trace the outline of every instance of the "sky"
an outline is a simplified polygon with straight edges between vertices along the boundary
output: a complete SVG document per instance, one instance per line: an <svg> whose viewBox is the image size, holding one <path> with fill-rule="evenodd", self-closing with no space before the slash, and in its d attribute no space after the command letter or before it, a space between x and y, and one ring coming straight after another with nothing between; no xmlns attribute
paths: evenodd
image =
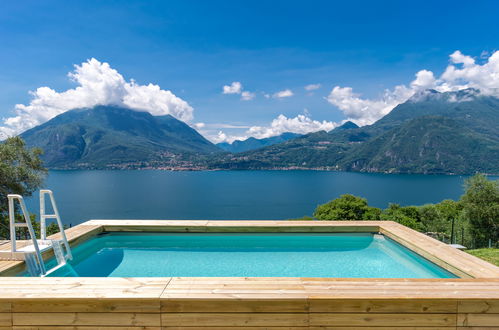
<svg viewBox="0 0 499 330"><path fill-rule="evenodd" d="M113 104L159 115L170 114L194 127L213 142L230 141L254 136L260 138L276 135L289 131L300 133L332 129L349 119L361 125L371 124L419 91L429 88L445 91L474 87L486 94L499 96L499 1L300 1L194 1L190 0L176 1L13 1L0 1L0 138L20 133L70 109L105 104Z"/></svg>

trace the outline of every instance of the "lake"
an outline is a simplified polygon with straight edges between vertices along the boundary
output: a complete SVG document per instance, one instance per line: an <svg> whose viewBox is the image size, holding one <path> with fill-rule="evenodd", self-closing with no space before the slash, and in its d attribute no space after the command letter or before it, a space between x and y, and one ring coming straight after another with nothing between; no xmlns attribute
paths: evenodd
<svg viewBox="0 0 499 330"><path fill-rule="evenodd" d="M316 206L347 193L367 198L370 205L385 208L390 202L405 205L418 205L438 202L444 199L458 199L463 192L464 176L376 174L344 172L308 171L219 171L175 172L155 170L141 171L50 171L45 183L45 188L53 190L64 223L74 225L92 219L259 219L290 219L312 214ZM28 200L29 211L38 213L38 193Z"/></svg>

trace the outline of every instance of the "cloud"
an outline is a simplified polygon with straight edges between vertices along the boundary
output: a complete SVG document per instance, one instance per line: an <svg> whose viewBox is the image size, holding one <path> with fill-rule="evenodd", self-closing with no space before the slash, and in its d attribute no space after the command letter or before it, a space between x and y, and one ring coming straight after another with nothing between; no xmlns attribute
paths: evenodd
<svg viewBox="0 0 499 330"><path fill-rule="evenodd" d="M15 116L4 119L4 124L0 128L0 138L15 135L43 123L60 114L72 109L92 107L98 105L115 105L130 108L135 110L149 112L154 115L164 115L169 114L183 121L190 121L193 117L193 109L187 102L176 96L170 90L163 90L157 85L152 84L144 85L137 84L134 80L126 81L122 75L108 64L92 58L79 65L75 65L75 70L67 75L78 85L74 88L59 93L48 87L40 87L31 93L33 98L28 105L19 104L15 105Z"/></svg>
<svg viewBox="0 0 499 330"><path fill-rule="evenodd" d="M320 88L321 86L321 84L309 84L304 87L305 90L310 91L316 90Z"/></svg>
<svg viewBox="0 0 499 330"><path fill-rule="evenodd" d="M290 89L287 89L277 92L274 94L273 95L274 98L283 98L290 97L294 95L292 91Z"/></svg>
<svg viewBox="0 0 499 330"><path fill-rule="evenodd" d="M224 85L223 88L223 94L240 94L241 96L241 100L245 101L249 101L255 98L256 94L248 91L243 91L243 87L241 83L236 81L231 83L231 85Z"/></svg>
<svg viewBox="0 0 499 330"><path fill-rule="evenodd" d="M204 128L206 125L206 124L202 122L197 122L199 123L194 123L193 126L198 129Z"/></svg>
<svg viewBox="0 0 499 330"><path fill-rule="evenodd" d="M223 94L240 94L242 90L242 85L240 82L234 81L236 82L232 82L231 85L224 85L223 88Z"/></svg>
<svg viewBox="0 0 499 330"><path fill-rule="evenodd" d="M322 130L329 131L340 125L333 122L312 120L309 116L301 114L293 118L289 118L282 114L276 118L267 126L253 126L246 130L245 134L239 135L228 135L221 131L220 131L214 136L207 136L210 140L216 143L223 142L227 142L231 143L236 140L244 140L250 137L254 137L260 139L280 135L284 133L289 132L301 134L305 134Z"/></svg>
<svg viewBox="0 0 499 330"><path fill-rule="evenodd" d="M301 114L293 118L289 118L281 114L271 122L270 126L266 127L254 126L247 131L248 135L258 138L265 138L279 135L283 133L288 132L303 134L324 130L329 131L336 127L338 125L332 122L312 120L311 118Z"/></svg>
<svg viewBox="0 0 499 330"><path fill-rule="evenodd" d="M248 91L243 91L241 94L241 100L247 101L251 100L256 97L255 93L252 93Z"/></svg>
<svg viewBox="0 0 499 330"><path fill-rule="evenodd" d="M226 142L228 141L228 137L227 136L224 132L220 131L218 131L217 135L213 137L209 137L209 138L212 142L216 144L217 143Z"/></svg>
<svg viewBox="0 0 499 330"><path fill-rule="evenodd" d="M392 91L386 90L381 98L376 100L362 99L359 94L354 93L352 87L343 87L335 86L327 98L328 102L338 107L345 115L348 119L362 126L363 125L370 124L387 114L397 105L408 99L413 93L407 88L403 86L398 86Z"/></svg>
<svg viewBox="0 0 499 330"><path fill-rule="evenodd" d="M422 70L416 73L415 78L409 85L399 85L391 90L386 90L376 99L367 99L361 98L360 94L354 93L351 87L335 86L327 97L327 101L340 109L348 119L353 121L359 125L371 124L390 112L397 105L404 102L415 94L427 89L434 89L441 92L455 91L468 88L478 89L484 95L499 97L499 51L496 51L487 58L483 64L477 64L474 58L464 55L460 51L456 51L450 55L450 62L443 74L437 79L432 71Z"/></svg>

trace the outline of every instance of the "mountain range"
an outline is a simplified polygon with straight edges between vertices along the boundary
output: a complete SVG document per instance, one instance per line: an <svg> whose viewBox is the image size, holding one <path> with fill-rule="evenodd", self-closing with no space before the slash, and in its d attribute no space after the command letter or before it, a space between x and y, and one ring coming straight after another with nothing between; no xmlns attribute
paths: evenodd
<svg viewBox="0 0 499 330"><path fill-rule="evenodd" d="M216 144L218 147L226 151L233 153L243 152L257 149L268 146L281 143L298 137L303 136L300 134L287 132L280 135L266 138L258 139L253 137L243 140L236 140L231 143L224 142Z"/></svg>
<svg viewBox="0 0 499 330"><path fill-rule="evenodd" d="M499 173L499 99L491 96L483 96L474 88L455 92L440 93L431 89L417 94L393 109L390 113L371 125L346 129L335 129L328 133L323 131L310 134L275 145L256 150L229 156L223 155L213 160L211 166L215 168L234 169L287 169L291 168L308 169L322 169L373 172L401 173L468 174L477 172L492 173Z"/></svg>
<svg viewBox="0 0 499 330"><path fill-rule="evenodd" d="M77 109L66 112L41 125L27 131L21 135L29 146L42 148L45 152L43 158L48 168L148 168L191 169L315 169L399 173L443 173L470 174L476 172L499 174L499 99L492 96L484 96L476 89L468 89L455 92L440 93L431 89L418 93L393 109L390 113L371 125L360 127L349 121L329 132L322 131L303 135L288 133L279 136L263 139L250 138L244 141L214 145L188 125L170 116L153 116L146 112L110 106L98 106L91 109Z"/></svg>
<svg viewBox="0 0 499 330"><path fill-rule="evenodd" d="M44 152L42 156L46 166L50 168L102 168L133 163L149 163L164 164L177 163L177 159L217 152L221 151L191 127L169 115L161 116L153 116L149 113L111 106L97 106L90 109L77 109L66 112L41 125L24 132L21 136L28 146L41 148Z"/></svg>

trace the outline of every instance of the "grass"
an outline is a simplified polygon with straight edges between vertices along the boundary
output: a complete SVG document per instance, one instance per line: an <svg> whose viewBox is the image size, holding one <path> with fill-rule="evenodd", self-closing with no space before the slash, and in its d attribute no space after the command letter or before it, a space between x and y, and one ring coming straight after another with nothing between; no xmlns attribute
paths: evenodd
<svg viewBox="0 0 499 330"><path fill-rule="evenodd" d="M497 266L499 266L499 249L497 248L485 248L481 249L467 250L465 251L473 255L491 263Z"/></svg>

